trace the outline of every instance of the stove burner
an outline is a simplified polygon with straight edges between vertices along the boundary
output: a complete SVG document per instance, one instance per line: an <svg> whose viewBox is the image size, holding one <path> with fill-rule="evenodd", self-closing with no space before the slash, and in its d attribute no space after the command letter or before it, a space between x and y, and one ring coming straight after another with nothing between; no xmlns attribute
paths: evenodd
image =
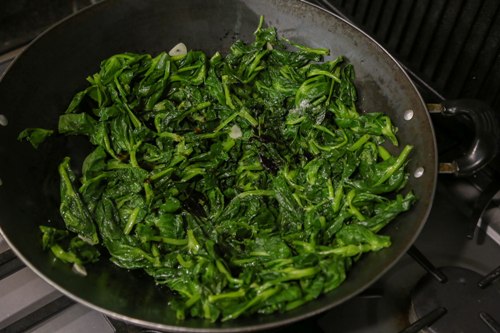
<svg viewBox="0 0 500 333"><path fill-rule="evenodd" d="M411 294L411 300L410 321L412 322L434 312L440 312L441 316L426 328L426 332L438 333L443 332L485 332L489 333L496 332L485 318L491 319L495 322L494 317L498 317L500 306L500 286L491 284L487 289L480 284L484 277L479 274L466 268L454 267L444 267L439 270L447 277L447 281L442 283L432 276L428 274L418 282Z"/></svg>

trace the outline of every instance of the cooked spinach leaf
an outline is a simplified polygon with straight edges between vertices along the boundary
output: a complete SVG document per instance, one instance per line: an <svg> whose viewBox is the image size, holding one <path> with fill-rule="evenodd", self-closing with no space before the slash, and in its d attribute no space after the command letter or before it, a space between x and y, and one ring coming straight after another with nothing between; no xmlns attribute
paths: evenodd
<svg viewBox="0 0 500 333"><path fill-rule="evenodd" d="M24 130L18 135L18 140L21 141L25 140L26 141L30 142L31 144L35 149L50 136L55 132L52 130L40 128L28 128Z"/></svg>

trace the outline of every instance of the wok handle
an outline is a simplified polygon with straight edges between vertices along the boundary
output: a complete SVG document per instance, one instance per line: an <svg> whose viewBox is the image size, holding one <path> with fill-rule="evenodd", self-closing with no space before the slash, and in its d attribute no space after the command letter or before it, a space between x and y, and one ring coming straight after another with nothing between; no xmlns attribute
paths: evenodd
<svg viewBox="0 0 500 333"><path fill-rule="evenodd" d="M440 164L440 172L445 173L452 173L458 176L466 176L471 175L478 171L492 160L497 155L500 142L500 121L492 108L482 101L471 99L444 100L441 104L431 104L427 106L430 113L439 113L445 117L464 116L472 122L474 126L474 138L468 150L461 156L450 162Z"/></svg>

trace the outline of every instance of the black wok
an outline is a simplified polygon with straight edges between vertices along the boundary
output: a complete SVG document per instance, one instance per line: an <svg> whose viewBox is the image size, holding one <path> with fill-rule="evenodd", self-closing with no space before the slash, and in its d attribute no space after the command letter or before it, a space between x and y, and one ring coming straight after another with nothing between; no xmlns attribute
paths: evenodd
<svg viewBox="0 0 500 333"><path fill-rule="evenodd" d="M365 289L387 271L406 251L417 237L425 222L431 208L437 176L437 162L435 136L426 107L412 82L393 58L372 39L342 19L305 2L280 0L185 0L181 1L149 0L110 0L94 6L60 23L35 40L10 67L0 83L0 112L9 122L0 127L0 223L2 234L15 252L30 268L55 287L73 299L113 317L153 328L176 331L248 331L279 326L314 315L340 304ZM168 292L154 286L153 281L142 273L120 269L105 261L89 267L87 277L76 276L68 266L54 260L50 254L41 250L38 225L59 220L59 187L57 167L63 156L70 154L76 166L89 151L77 138L58 138L45 143L37 150L16 140L18 133L26 127L56 128L59 114L65 109L73 94L85 87L85 78L96 71L101 60L113 54L126 51L156 53L170 48L182 40L190 48L201 49L211 54L218 50L224 51L238 38L250 41L260 16L264 14L266 24L276 26L281 34L290 39L314 47L326 47L331 49L332 56L343 55L355 66L359 91L359 108L365 112L380 111L388 113L399 129L400 142L416 146L408 166L411 175L408 186L415 192L419 200L411 211L402 215L382 232L392 237L393 245L388 249L367 255L350 271L346 282L336 290L293 311L267 316L262 315L214 324L195 319L177 321L167 305Z"/></svg>

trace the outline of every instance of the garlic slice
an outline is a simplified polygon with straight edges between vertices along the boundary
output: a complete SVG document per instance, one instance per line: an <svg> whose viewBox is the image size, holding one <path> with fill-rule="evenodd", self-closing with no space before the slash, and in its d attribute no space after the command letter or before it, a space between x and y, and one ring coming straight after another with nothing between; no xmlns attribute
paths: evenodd
<svg viewBox="0 0 500 333"><path fill-rule="evenodd" d="M85 267L82 265L75 263L74 262L72 269L73 272L79 275L83 276L87 276L87 272Z"/></svg>
<svg viewBox="0 0 500 333"><path fill-rule="evenodd" d="M229 135L232 139L242 138L242 132L239 126L238 125L234 125L231 127L231 131Z"/></svg>
<svg viewBox="0 0 500 333"><path fill-rule="evenodd" d="M187 54L187 48L185 44L181 42L176 45L168 52L169 56L182 56Z"/></svg>

